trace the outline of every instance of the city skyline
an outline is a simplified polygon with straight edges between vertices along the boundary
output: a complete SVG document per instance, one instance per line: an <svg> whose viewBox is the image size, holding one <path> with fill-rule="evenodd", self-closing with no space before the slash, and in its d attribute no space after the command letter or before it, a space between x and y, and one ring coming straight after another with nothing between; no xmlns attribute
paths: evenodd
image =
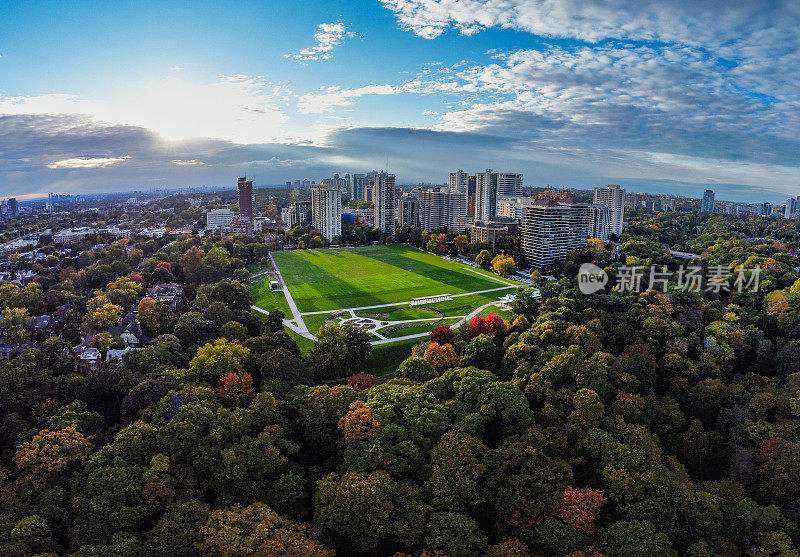
<svg viewBox="0 0 800 557"><path fill-rule="evenodd" d="M524 173L526 185L594 188L613 182L629 190L699 197L709 187L722 199L782 201L800 191L800 126L798 122L798 14L788 2L752 2L747 4L664 2L631 7L622 2L588 8L582 2L562 2L559 10L547 10L544 2L387 0L285 6L275 2L224 4L189 10L152 3L91 5L22 5L0 2L6 16L0 24L0 197L50 192L75 193L229 184L232 174L255 176L259 184L280 184L293 175L321 176L379 168L398 175L398 183L444 181L450 169L510 171Z"/></svg>

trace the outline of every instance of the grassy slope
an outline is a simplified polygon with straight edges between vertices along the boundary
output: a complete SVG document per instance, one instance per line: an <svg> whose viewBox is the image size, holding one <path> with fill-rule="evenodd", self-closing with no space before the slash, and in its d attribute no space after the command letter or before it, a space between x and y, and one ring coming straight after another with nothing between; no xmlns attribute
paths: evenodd
<svg viewBox="0 0 800 557"><path fill-rule="evenodd" d="M279 309L285 314L286 318L291 319L292 315L285 297L282 291L274 291L269 289L269 280L260 280L250 285L252 300L254 305L267 311L271 311L275 309Z"/></svg>
<svg viewBox="0 0 800 557"><path fill-rule="evenodd" d="M277 252L273 254L300 310L304 312L317 311L408 301L415 297L448 293L455 294L500 287L500 283L468 271L460 263L449 261L404 245L397 244L349 249L292 251Z"/></svg>

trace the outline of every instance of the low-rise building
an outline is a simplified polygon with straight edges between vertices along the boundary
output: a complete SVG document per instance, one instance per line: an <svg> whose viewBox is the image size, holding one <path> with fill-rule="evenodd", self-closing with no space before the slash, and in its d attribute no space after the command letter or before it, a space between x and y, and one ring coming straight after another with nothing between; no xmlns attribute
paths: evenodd
<svg viewBox="0 0 800 557"><path fill-rule="evenodd" d="M84 348L79 353L77 357L77 370L82 373L86 373L99 370L102 362L102 356L100 352L97 348Z"/></svg>
<svg viewBox="0 0 800 557"><path fill-rule="evenodd" d="M468 227L470 234L471 243L486 243L490 251L494 252L498 251L498 242L509 235L508 227L502 223L494 221L485 222L478 221Z"/></svg>

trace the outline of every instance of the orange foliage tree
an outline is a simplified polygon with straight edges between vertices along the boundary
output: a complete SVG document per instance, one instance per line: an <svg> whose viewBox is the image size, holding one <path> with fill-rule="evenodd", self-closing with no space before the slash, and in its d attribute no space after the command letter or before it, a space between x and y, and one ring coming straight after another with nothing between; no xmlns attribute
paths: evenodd
<svg viewBox="0 0 800 557"><path fill-rule="evenodd" d="M255 392L252 386L252 378L251 374L245 372L239 373L233 372L229 372L219 378L219 392L220 398L230 403L234 403L249 399Z"/></svg>
<svg viewBox="0 0 800 557"><path fill-rule="evenodd" d="M374 418L373 410L362 401L356 399L350 406L348 413L338 421L338 426L342 431L345 442L349 443L361 441L368 438L380 427L380 423Z"/></svg>
<svg viewBox="0 0 800 557"><path fill-rule="evenodd" d="M14 457L14 461L20 473L39 486L44 486L48 480L63 472L72 465L79 465L86 462L92 449L91 437L86 437L72 425L60 430L54 431L44 429L31 440L20 445Z"/></svg>
<svg viewBox="0 0 800 557"><path fill-rule="evenodd" d="M455 352L451 344L440 345L437 343L431 343L426 350L424 354L424 358L439 371L443 369L450 364L457 361L458 357Z"/></svg>
<svg viewBox="0 0 800 557"><path fill-rule="evenodd" d="M592 535L598 530L595 520L607 502L604 492L590 487L576 488L568 486L565 490L560 501L556 504L555 513L562 521L576 528L585 534Z"/></svg>

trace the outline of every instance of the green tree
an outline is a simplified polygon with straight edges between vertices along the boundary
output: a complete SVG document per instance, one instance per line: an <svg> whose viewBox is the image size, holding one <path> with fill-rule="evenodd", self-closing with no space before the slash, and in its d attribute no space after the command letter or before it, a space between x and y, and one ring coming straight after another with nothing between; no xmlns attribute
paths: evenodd
<svg viewBox="0 0 800 557"><path fill-rule="evenodd" d="M196 356L191 360L187 374L187 379L194 380L204 380L216 385L218 378L229 372L242 372L251 352L236 341L229 341L224 338L219 338L213 343L208 343L198 349Z"/></svg>
<svg viewBox="0 0 800 557"><path fill-rule="evenodd" d="M664 533L657 531L654 525L648 521L633 520L616 522L606 531L603 537L604 545L604 551L611 557L646 557L657 555L668 557L677 556L677 552L671 548L669 539Z"/></svg>
<svg viewBox="0 0 800 557"><path fill-rule="evenodd" d="M23 308L8 307L2 310L2 328L5 337L8 342L22 344L26 343L30 338L27 331L30 324L31 318L28 310Z"/></svg>
<svg viewBox="0 0 800 557"><path fill-rule="evenodd" d="M365 331L349 323L343 326L335 325L329 325L322 328L317 336L317 340L311 350L309 355L312 369L319 378L327 379L353 375L362 369L364 364L368 360L371 349L370 337Z"/></svg>
<svg viewBox="0 0 800 557"><path fill-rule="evenodd" d="M476 522L471 517L452 512L440 512L432 515L428 526L429 532L425 539L426 546L436 551L442 551L449 555L468 557L478 557L486 548L487 543L485 534L481 533Z"/></svg>
<svg viewBox="0 0 800 557"><path fill-rule="evenodd" d="M483 250L477 254L475 261L481 268L487 270L491 269L492 259L491 255L488 250Z"/></svg>
<svg viewBox="0 0 800 557"><path fill-rule="evenodd" d="M425 486L435 508L453 511L471 512L479 508L485 500L479 488L487 471L486 460L489 448L479 439L452 429L444 434L430 452L431 472Z"/></svg>
<svg viewBox="0 0 800 557"><path fill-rule="evenodd" d="M319 480L315 496L316 522L329 532L346 536L357 551L365 552L376 547L383 541L393 541L407 547L415 545L422 539L430 508L422 501L420 489L412 483L394 480L386 471L380 470L371 473L349 472L341 476L331 474Z"/></svg>
<svg viewBox="0 0 800 557"><path fill-rule="evenodd" d="M465 235L461 234L454 238L454 243L459 252L463 254L467 252L469 244L469 238Z"/></svg>

